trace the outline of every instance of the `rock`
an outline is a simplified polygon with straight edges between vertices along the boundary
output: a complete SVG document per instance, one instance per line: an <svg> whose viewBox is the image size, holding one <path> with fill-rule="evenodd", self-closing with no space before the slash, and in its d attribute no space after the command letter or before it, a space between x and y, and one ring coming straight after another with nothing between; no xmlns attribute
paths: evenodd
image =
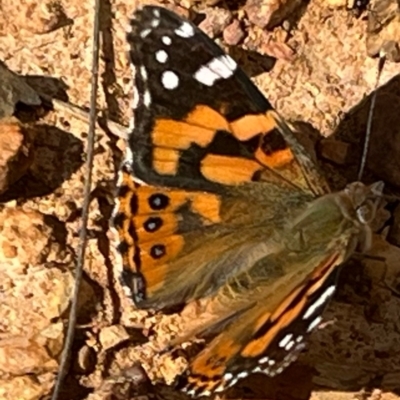
<svg viewBox="0 0 400 400"><path fill-rule="evenodd" d="M38 400L43 398L49 391L50 387L47 388L33 376L19 376L6 379L0 379L0 399L5 400Z"/></svg>
<svg viewBox="0 0 400 400"><path fill-rule="evenodd" d="M41 345L35 338L28 338L21 336L0 340L0 370L2 373L6 373L14 375L21 375L41 373L51 371L56 371L58 367L58 363L48 351L45 346Z"/></svg>
<svg viewBox="0 0 400 400"><path fill-rule="evenodd" d="M77 372L81 374L83 373L87 375L88 374L94 371L96 364L96 353L93 348L86 344L79 349L78 354L74 368Z"/></svg>
<svg viewBox="0 0 400 400"><path fill-rule="evenodd" d="M1 151L0 156L0 193L4 192L14 183L24 175L32 164L33 160L33 143L34 129L23 125L14 117L4 118L0 120L0 147Z"/></svg>
<svg viewBox="0 0 400 400"><path fill-rule="evenodd" d="M367 37L366 44L368 55L372 57L376 56L383 52L389 61L400 62L400 6L397 0L376 0L371 2L368 16Z"/></svg>
<svg viewBox="0 0 400 400"><path fill-rule="evenodd" d="M300 0L247 0L246 4L244 8L251 23L252 23L261 28L271 29L282 23L284 19L288 17L303 2Z"/></svg>
<svg viewBox="0 0 400 400"><path fill-rule="evenodd" d="M232 23L227 26L223 31L223 38L226 43L227 44L233 46L238 44L244 39L245 35L245 33L241 27L240 23L236 18Z"/></svg>
<svg viewBox="0 0 400 400"><path fill-rule="evenodd" d="M103 350L108 350L129 339L129 335L125 329L122 325L113 325L104 328L100 331L99 336L99 341L102 346Z"/></svg>
<svg viewBox="0 0 400 400"><path fill-rule="evenodd" d="M351 150L351 145L342 141L337 140L333 139L326 139L321 141L319 144L319 153L322 157L339 165L346 165L349 161Z"/></svg>
<svg viewBox="0 0 400 400"><path fill-rule="evenodd" d="M222 8L207 8L201 11L205 14L205 19L199 24L199 28L203 30L209 37L214 38L220 35L227 26L228 26L232 19L232 15L230 11Z"/></svg>
<svg viewBox="0 0 400 400"><path fill-rule="evenodd" d="M0 61L0 118L9 117L14 114L15 106L18 102L33 106L38 106L41 104L41 100L39 96L25 81L22 77L9 70L5 64Z"/></svg>

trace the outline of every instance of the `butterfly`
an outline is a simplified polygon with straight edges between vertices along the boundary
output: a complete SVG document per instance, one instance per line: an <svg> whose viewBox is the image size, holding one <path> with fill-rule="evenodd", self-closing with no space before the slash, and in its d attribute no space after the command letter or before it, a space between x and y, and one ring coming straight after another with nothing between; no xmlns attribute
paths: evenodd
<svg viewBox="0 0 400 400"><path fill-rule="evenodd" d="M322 321L321 315L334 292L340 265L358 248L368 247L371 235L369 222L373 219L384 185L380 182L368 186L356 181L338 193L331 193L324 178L290 128L232 58L189 21L164 8L144 5L132 17L127 38L130 48L129 54L134 74L133 122L119 176L113 223L120 237L119 251L122 261L121 280L138 308L161 310L180 304L201 304L201 315L176 343L195 337L207 337L206 345L189 363L187 374L178 378L177 387L194 396L207 395L224 390L251 373L261 372L271 377L283 371L304 348L307 337Z"/></svg>

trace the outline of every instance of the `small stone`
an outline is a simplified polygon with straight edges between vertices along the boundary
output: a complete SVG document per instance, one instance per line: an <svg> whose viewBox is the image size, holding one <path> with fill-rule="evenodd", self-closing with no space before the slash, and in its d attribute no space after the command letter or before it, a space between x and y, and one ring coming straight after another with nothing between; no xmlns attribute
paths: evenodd
<svg viewBox="0 0 400 400"><path fill-rule="evenodd" d="M245 35L245 33L241 27L240 22L236 19L224 29L223 34L223 38L226 44L233 46L238 44L244 39Z"/></svg>
<svg viewBox="0 0 400 400"><path fill-rule="evenodd" d="M251 23L261 28L271 29L280 24L299 6L301 5L302 1L300 0L247 0L246 4L244 8Z"/></svg>
<svg viewBox="0 0 400 400"><path fill-rule="evenodd" d="M100 331L99 336L99 340L102 346L103 350L108 350L129 339L129 335L125 329L122 325L113 325L104 328Z"/></svg>
<svg viewBox="0 0 400 400"><path fill-rule="evenodd" d="M214 38L220 35L227 26L228 26L232 19L232 15L230 11L222 8L208 8L201 11L205 14L205 19L199 24L199 28L205 32L209 37Z"/></svg>
<svg viewBox="0 0 400 400"><path fill-rule="evenodd" d="M86 344L78 351L78 355L76 360L76 364L74 369L79 373L89 374L90 373L94 371L96 364L96 354L93 348Z"/></svg>
<svg viewBox="0 0 400 400"><path fill-rule="evenodd" d="M42 102L38 94L27 84L25 79L8 69L4 63L0 61L0 118L11 117L14 113L16 104L19 102L32 106L40 106ZM6 15L4 10L2 10L5 16Z"/></svg>
<svg viewBox="0 0 400 400"><path fill-rule="evenodd" d="M345 165L348 163L351 146L350 144L338 140L330 139L325 139L320 142L319 147L319 152L322 157L339 165Z"/></svg>
<svg viewBox="0 0 400 400"><path fill-rule="evenodd" d="M369 56L374 57L383 53L388 60L396 62L400 62L400 6L397 0L381 0L377 1L371 2L370 9L368 15L367 37L366 44L367 52Z"/></svg>

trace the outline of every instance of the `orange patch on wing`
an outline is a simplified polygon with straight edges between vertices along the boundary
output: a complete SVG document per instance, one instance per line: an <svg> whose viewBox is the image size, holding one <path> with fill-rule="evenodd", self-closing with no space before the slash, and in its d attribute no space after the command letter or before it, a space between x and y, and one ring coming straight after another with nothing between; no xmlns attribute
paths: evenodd
<svg viewBox="0 0 400 400"><path fill-rule="evenodd" d="M153 293L160 289L164 284L167 275L169 270L169 264L163 264L156 267L148 268L141 268L141 272L145 280L146 284L146 290L147 296L151 297L152 293Z"/></svg>
<svg viewBox="0 0 400 400"><path fill-rule="evenodd" d="M187 149L194 143L195 143L202 147L206 147L214 138L216 131L213 129L207 128L190 123L168 119L158 119L155 123L152 133L152 139L155 146L182 150Z"/></svg>
<svg viewBox="0 0 400 400"><path fill-rule="evenodd" d="M241 345L232 340L221 335L215 339L202 351L198 354L190 365L190 369L192 373L204 376L210 379L223 374L225 370L226 361L232 358L240 349Z"/></svg>
<svg viewBox="0 0 400 400"><path fill-rule="evenodd" d="M192 197L191 209L196 213L200 215L212 223L217 223L221 221L220 212L221 201L219 196L213 194L207 193L199 193Z"/></svg>
<svg viewBox="0 0 400 400"><path fill-rule="evenodd" d="M273 322L280 318L285 311L289 306L294 299L299 293L303 288L301 285L300 287L298 287L289 294L280 304L276 309L271 316L271 321Z"/></svg>
<svg viewBox="0 0 400 400"><path fill-rule="evenodd" d="M255 153L255 157L261 164L273 169L282 167L292 162L294 158L292 151L288 148L281 150L276 151L272 154L268 155L260 148L258 148Z"/></svg>
<svg viewBox="0 0 400 400"><path fill-rule="evenodd" d="M193 111L189 113L185 119L186 122L194 125L207 128L214 131L219 130L224 130L229 131L229 125L225 117L218 112L209 107L205 105L197 105Z"/></svg>
<svg viewBox="0 0 400 400"><path fill-rule="evenodd" d="M162 238L161 242L154 241L141 244L140 251L141 267L141 271L146 281L146 289L149 293L158 290L164 283L169 270L168 261L176 257L182 249L184 245L184 240L182 236L178 235L173 235L171 236ZM165 246L165 254L159 258L152 258L151 253L152 247L156 245L161 245Z"/></svg>
<svg viewBox="0 0 400 400"><path fill-rule="evenodd" d="M324 283L332 271L334 269L344 260L339 260L339 253L334 253L321 265L318 271L314 271L313 278L318 280L311 286L307 292L307 295L311 295L321 287Z"/></svg>
<svg viewBox="0 0 400 400"><path fill-rule="evenodd" d="M154 170L160 174L165 175L174 175L178 172L179 160L180 152L169 148L165 148L155 147L153 150L153 159L152 161Z"/></svg>
<svg viewBox="0 0 400 400"><path fill-rule="evenodd" d="M263 314L257 319L253 328L253 331L254 333L258 331L267 321L271 319L271 314L267 312Z"/></svg>
<svg viewBox="0 0 400 400"><path fill-rule="evenodd" d="M246 357L258 357L265 353L266 350L279 331L290 324L299 314L304 307L307 300L303 298L296 304L294 308L287 312L283 314L279 320L267 331L265 335L261 337L250 342L241 352L241 356Z"/></svg>
<svg viewBox="0 0 400 400"><path fill-rule="evenodd" d="M255 173L256 172L262 169L259 163L253 160L237 157L233 157L209 154L201 161L200 171L205 178L211 181L223 184L232 185L251 181Z"/></svg>
<svg viewBox="0 0 400 400"><path fill-rule="evenodd" d="M270 131L277 127L276 123L272 116L268 114L259 114L257 115L251 114L240 118L230 123L230 130L232 133L238 140L243 141L249 140L258 134L266 134Z"/></svg>

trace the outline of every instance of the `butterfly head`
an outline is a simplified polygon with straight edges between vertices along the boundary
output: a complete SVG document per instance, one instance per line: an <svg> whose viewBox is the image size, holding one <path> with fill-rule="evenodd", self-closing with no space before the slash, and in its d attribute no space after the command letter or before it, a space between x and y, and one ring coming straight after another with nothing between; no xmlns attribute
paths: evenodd
<svg viewBox="0 0 400 400"><path fill-rule="evenodd" d="M359 182L355 182L350 184L345 188L345 192L348 196L356 213L357 218L360 223L366 225L370 224L375 217L376 211L378 207L380 200L382 196L384 185L382 181L378 181L371 185L367 186Z"/></svg>
<svg viewBox="0 0 400 400"><path fill-rule="evenodd" d="M357 243L353 243L353 251L357 248L362 252L366 251L371 247L372 239L372 235L371 224L374 219L381 200L384 186L383 181L379 181L368 186L360 182L355 182L350 184L344 189L344 193L350 202L350 208L346 211L353 210L350 213L346 212L342 206L341 208L345 216L353 221L358 228Z"/></svg>

